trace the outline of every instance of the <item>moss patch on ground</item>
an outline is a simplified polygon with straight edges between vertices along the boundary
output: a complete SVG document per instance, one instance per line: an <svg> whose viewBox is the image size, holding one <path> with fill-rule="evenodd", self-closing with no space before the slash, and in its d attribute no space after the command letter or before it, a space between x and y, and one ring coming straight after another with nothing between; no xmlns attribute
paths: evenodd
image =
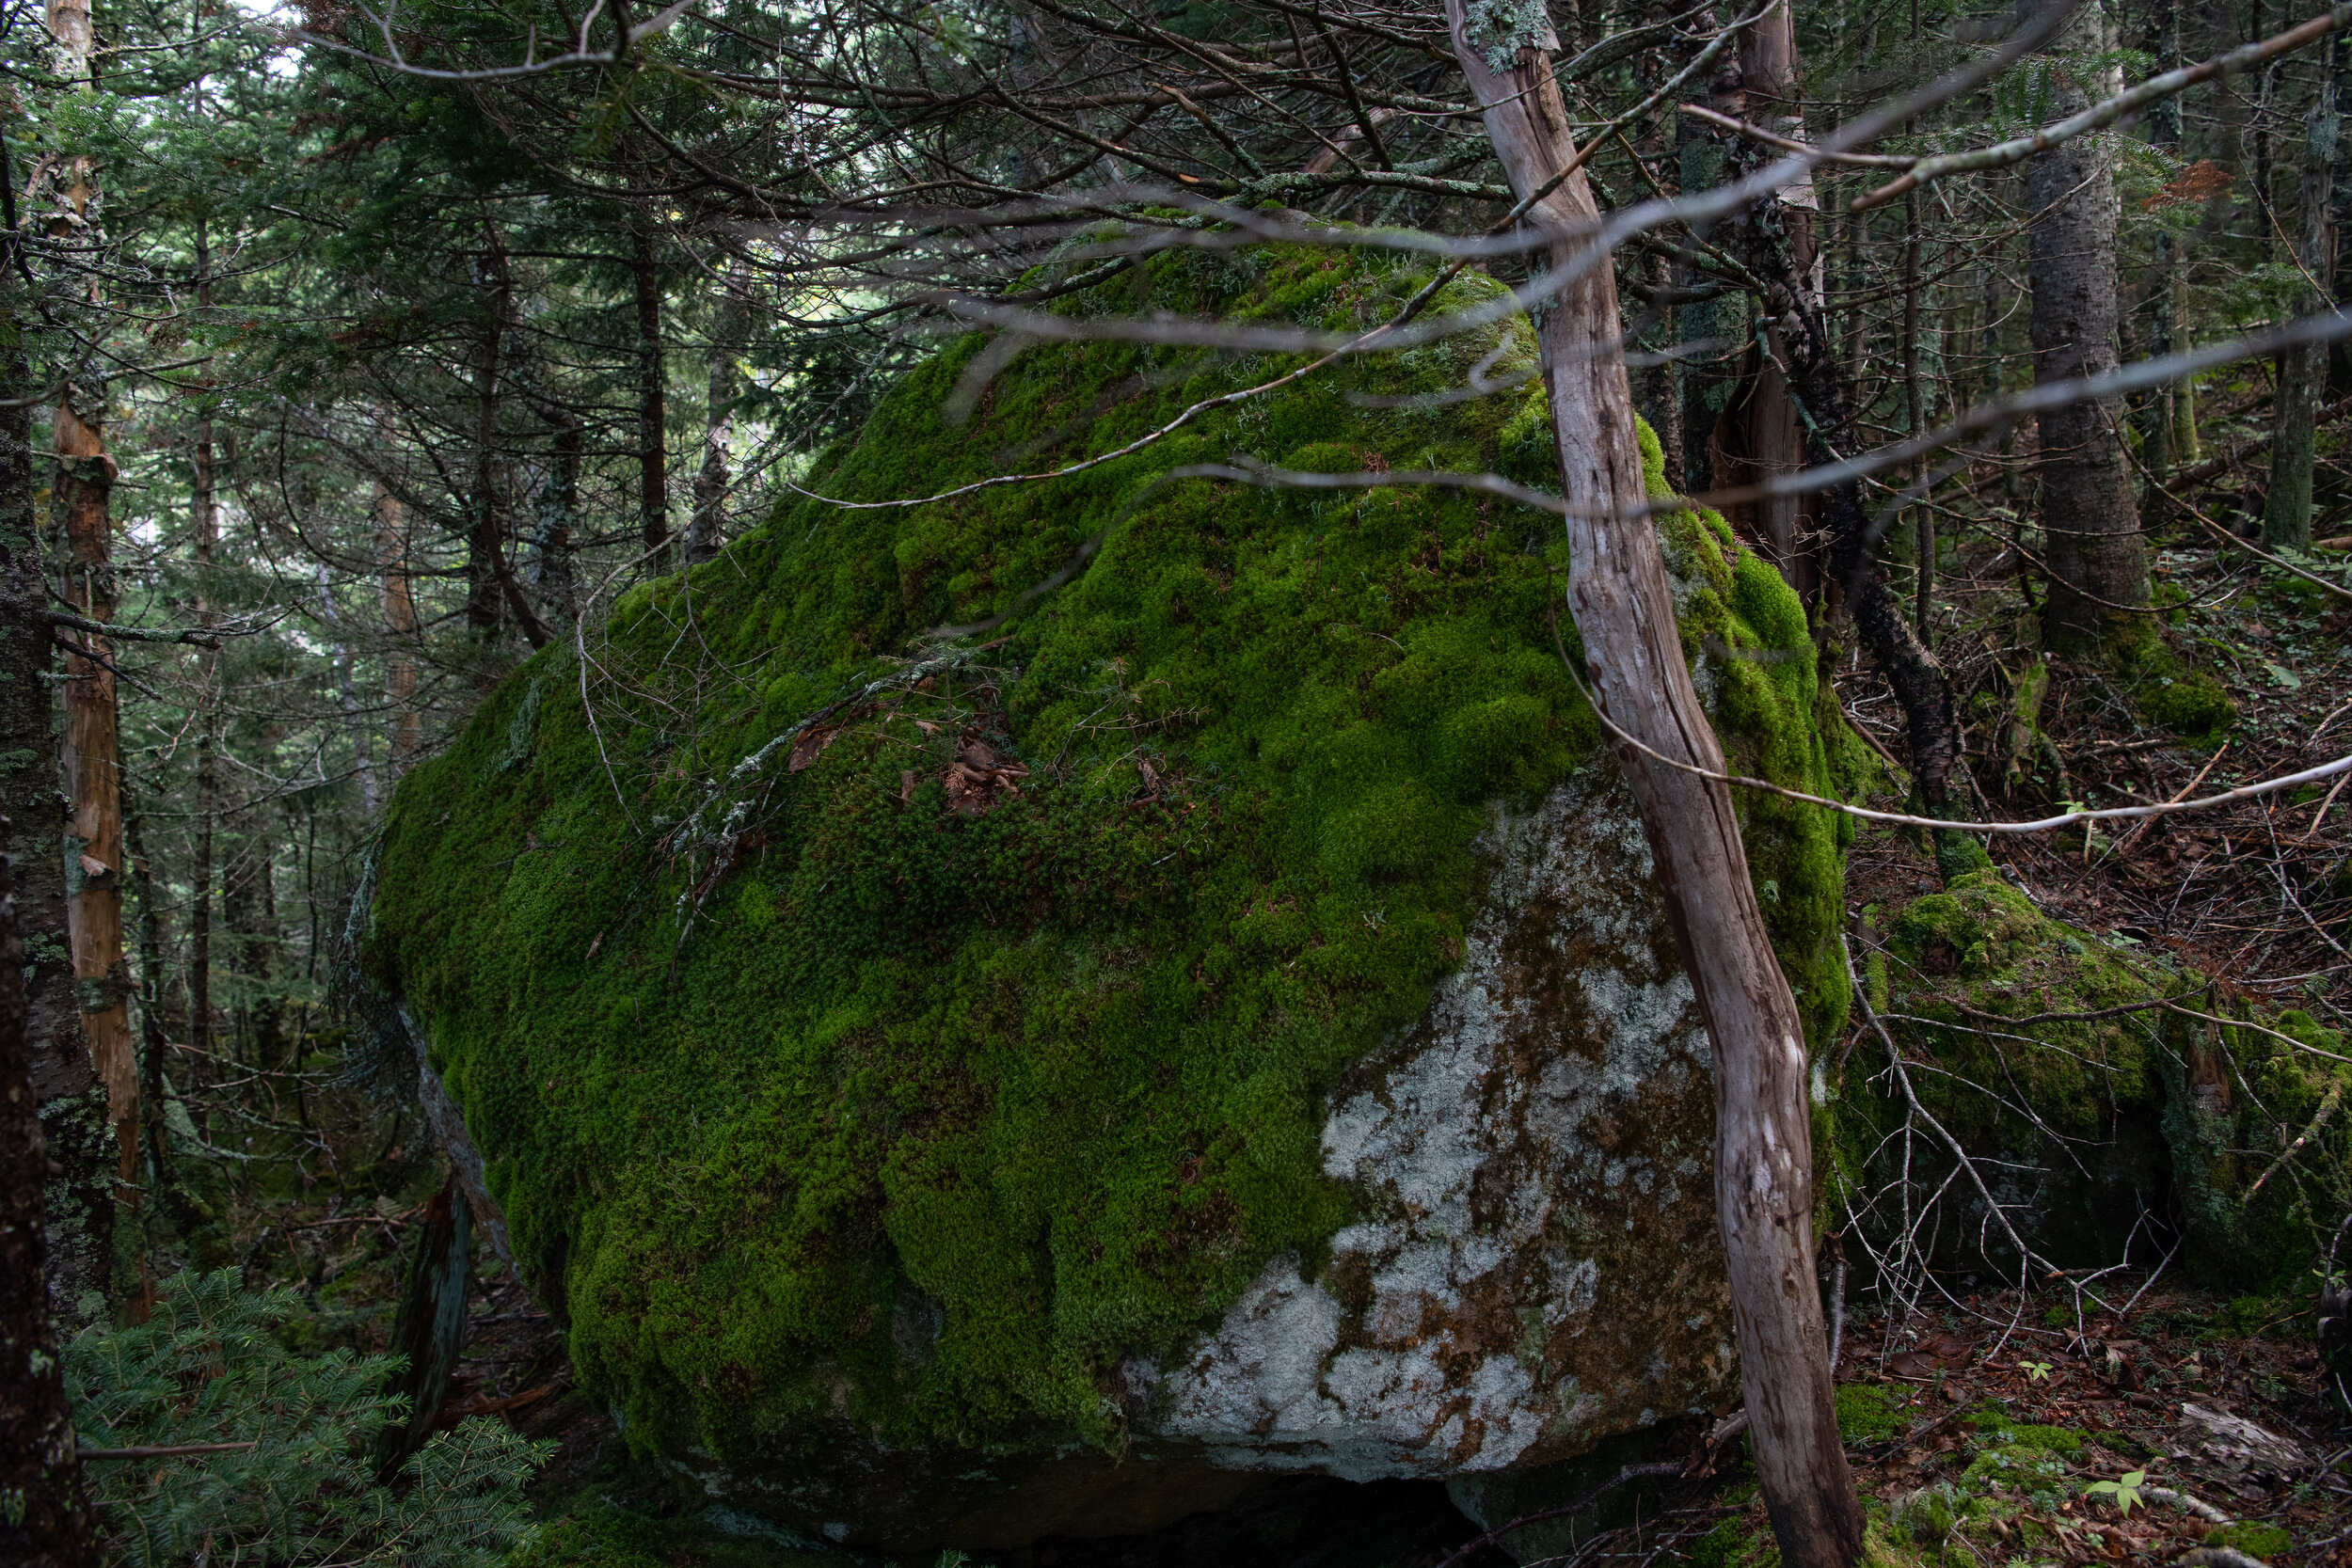
<svg viewBox="0 0 2352 1568"><path fill-rule="evenodd" d="M1486 335L1343 365L1198 420L1164 441L1054 482L985 487L916 507L793 506L708 566L631 591L589 655L549 649L501 686L447 752L414 770L389 807L363 963L408 1006L481 1145L525 1263L569 1322L574 1360L643 1446L733 1449L756 1433L845 1418L893 1440L1121 1439L1115 1369L1129 1353L1168 1351L1214 1320L1274 1254L1314 1255L1350 1211L1318 1158L1325 1091L1346 1064L1419 1013L1460 947L1479 887L1470 844L1494 799L1530 800L1577 768L1610 766L1547 627L1569 566L1555 517L1425 487L1297 493L1165 477L1240 449L1294 469L1541 467L1543 394L1375 409L1351 399L1455 388L1494 349L1505 372L1534 356L1520 321ZM883 502L1117 451L1199 400L1268 379L1297 363L1104 341L1033 348L990 381L961 425L941 411L981 343L968 339L907 378L803 483L836 499ZM1820 792L1858 763L1821 739L1827 695L1796 598L1711 515L1661 518L1686 648L1736 768ZM1391 311L1426 278L1416 264L1268 248L1166 255L1064 305L1073 312L1174 310L1355 329ZM1772 799L1740 803L1763 908L1818 1041L1834 1037L1848 1002L1837 947L1845 823ZM1466 277L1439 308L1493 297L1496 284Z"/></svg>

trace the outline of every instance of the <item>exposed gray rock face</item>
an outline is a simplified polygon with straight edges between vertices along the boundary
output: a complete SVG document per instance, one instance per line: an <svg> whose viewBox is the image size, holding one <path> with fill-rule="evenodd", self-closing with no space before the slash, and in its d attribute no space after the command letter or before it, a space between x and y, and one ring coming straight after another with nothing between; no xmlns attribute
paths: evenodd
<svg viewBox="0 0 2352 1568"><path fill-rule="evenodd" d="M685 1466L719 1502L789 1520L814 1537L896 1551L1014 1546L1044 1536L1136 1532L1239 1499L1275 1472L1469 1480L1541 1465L1671 1416L1727 1405L1736 1381L1730 1309L1715 1231L1711 1181L1712 1090L1707 1038L1652 879L1650 853L1621 777L1605 763L1557 786L1533 813L1496 811L1476 845L1489 878L1459 969L1441 984L1423 1020L1361 1061L1334 1095L1322 1143L1326 1170L1359 1194L1359 1215L1318 1259L1277 1258L1206 1339L1166 1366L1135 1359L1120 1370L1134 1447L1120 1460L1080 1446L887 1451L852 1428L739 1470L697 1459Z"/></svg>
<svg viewBox="0 0 2352 1568"><path fill-rule="evenodd" d="M1728 1297L1716 1253L1710 1164L1712 1109L1708 1040L1653 884L1649 850L1619 775L1606 768L1564 783L1531 815L1498 811L1477 846L1492 875L1462 966L1441 985L1423 1021L1359 1068L1336 1098L1322 1138L1327 1171L1361 1194L1361 1218L1333 1239L1329 1259L1310 1271L1295 1256L1274 1260L1216 1334L1179 1365L1128 1368L1151 1431L1203 1444L1216 1464L1249 1468L1310 1468L1354 1479L1452 1475L1548 1462L1616 1432L1721 1402L1734 1379Z"/></svg>

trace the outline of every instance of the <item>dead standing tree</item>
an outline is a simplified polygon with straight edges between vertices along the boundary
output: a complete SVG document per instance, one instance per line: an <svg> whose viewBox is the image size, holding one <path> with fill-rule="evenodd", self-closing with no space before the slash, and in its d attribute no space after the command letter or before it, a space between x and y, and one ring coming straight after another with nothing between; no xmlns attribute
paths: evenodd
<svg viewBox="0 0 2352 1568"><path fill-rule="evenodd" d="M1760 1482L1785 1561L1807 1567L1851 1564L1862 1555L1864 1521L1837 1427L1811 1235L1813 1186L1804 1030L1794 998L1772 951L1727 786L1619 748L1619 756L1640 808L1674 931L1712 1040L1716 1110L1714 1185L1737 1323L1742 1384ZM1685 665L1661 547L1649 518L1613 268L1588 254L1598 238L1599 214L1581 170L1539 196L1578 156L1550 58L1557 42L1548 24L1518 32L1490 7L1473 19L1466 0L1449 0L1447 10L1456 57L1476 96L1501 165L1531 224L1553 235L1545 261L1575 276L1543 311L1537 335L1560 459L1573 562L1569 599L1598 701L1613 721L1654 751L1716 774L1724 772L1723 753Z"/></svg>

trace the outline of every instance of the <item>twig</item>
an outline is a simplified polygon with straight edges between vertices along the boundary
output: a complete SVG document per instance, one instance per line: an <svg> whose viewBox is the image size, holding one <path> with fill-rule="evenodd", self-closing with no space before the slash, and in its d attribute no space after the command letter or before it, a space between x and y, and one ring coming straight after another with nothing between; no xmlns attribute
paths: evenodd
<svg viewBox="0 0 2352 1568"><path fill-rule="evenodd" d="M2232 742L2225 739L2220 747L2186 785L2165 803L2169 805L2175 804L2187 797L2205 778L2228 750ZM2117 846L2114 854L2121 858L2146 830L2149 825L2149 821L2143 821L2134 827Z"/></svg>
<svg viewBox="0 0 2352 1568"><path fill-rule="evenodd" d="M2145 1497L2172 1505L2213 1524L2227 1527L2234 1522L2232 1516L2218 1508L2193 1496L2166 1487L2144 1485L2138 1489Z"/></svg>
<svg viewBox="0 0 2352 1568"><path fill-rule="evenodd" d="M2158 75L2127 91L2027 135L1983 149L1921 160L1904 176L1851 202L1850 211L1861 213L1950 174L2004 168L2119 120L2157 101L2219 76L2235 73L2317 40L2352 21L2352 6L2341 6L2285 33L2244 46L2194 66Z"/></svg>
<svg viewBox="0 0 2352 1568"><path fill-rule="evenodd" d="M112 1449L76 1449L75 1458L82 1462L146 1459L250 1450L258 1447L259 1439L242 1442L178 1445L140 1446Z"/></svg>

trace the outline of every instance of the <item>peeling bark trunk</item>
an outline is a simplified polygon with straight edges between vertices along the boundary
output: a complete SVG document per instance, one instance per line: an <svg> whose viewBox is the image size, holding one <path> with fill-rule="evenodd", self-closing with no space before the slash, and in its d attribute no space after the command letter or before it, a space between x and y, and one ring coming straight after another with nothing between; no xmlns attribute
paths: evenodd
<svg viewBox="0 0 2352 1568"><path fill-rule="evenodd" d="M31 1077L35 1045L28 1031L24 958L9 886L8 857L0 851L0 1560L40 1568L95 1568L100 1560L89 1509L83 1491L48 1294L48 1261L42 1199L49 1156ZM10 671L11 677L29 681L30 670Z"/></svg>
<svg viewBox="0 0 2352 1568"><path fill-rule="evenodd" d="M2094 646L2117 608L2145 605L2149 590L2145 550L2121 443L2122 406L2109 400L2078 403L2039 415L2040 519L2053 578L2043 613L2043 641L2054 649ZM2030 327L2035 384L2109 374L2117 369L2117 199L2110 156L2101 137L2083 137L2038 156L2025 166L2027 210L2042 215L2029 230L2032 290ZM2106 47L2098 7L2084 4L2052 42L2048 54L2060 61L2095 55ZM2089 105L2090 85L2061 69L2053 71L2054 116L2071 115Z"/></svg>
<svg viewBox="0 0 2352 1568"><path fill-rule="evenodd" d="M113 1216L104 1097L87 1047L68 943L64 866L55 848L64 838L56 705L51 683L53 637L36 515L29 407L0 405L0 748L21 761L0 772L0 808L12 842L31 848L14 856L16 929L30 958L26 978L27 1076L46 1135L49 1163L44 1164L45 1238L52 1313L65 1329L77 1329L103 1307L110 1275ZM30 382L22 355L8 354L8 382L21 389Z"/></svg>
<svg viewBox="0 0 2352 1568"><path fill-rule="evenodd" d="M66 659L65 727L62 755L72 808L64 845L71 950L91 1058L107 1095L107 1116L115 1142L119 1202L136 1206L139 1127L137 1069L127 1011L130 988L122 943L123 848L117 698L111 644L100 634L80 630L71 641ZM88 621L110 622L116 610L117 594L111 552L110 496L115 470L102 434L103 391L72 388L54 414L54 448L58 464L52 502L62 531L66 572L62 595Z"/></svg>
<svg viewBox="0 0 2352 1568"><path fill-rule="evenodd" d="M1727 788L1625 749L1620 754L1645 823L1677 941L1712 1038L1716 1107L1715 1187L1759 1479L1785 1561L1796 1568L1852 1564L1863 1550L1863 1519L1837 1430L1810 1232L1813 1195L1805 1054L1796 1005L1770 947ZM1646 504L1613 272L1605 257L1561 293L1542 314L1538 337L1561 462L1573 563L1568 598L1600 703L1618 726L1664 755L1720 772L1723 753L1688 675L1654 525L1638 509ZM1518 39L1472 34L1466 0L1447 0L1452 40L1512 189L1524 197L1575 154L1565 105L1551 70L1549 27ZM1571 236L1598 223L1588 182L1574 175L1534 208L1532 220L1556 235L1543 261L1554 269L1576 264L1583 249Z"/></svg>

